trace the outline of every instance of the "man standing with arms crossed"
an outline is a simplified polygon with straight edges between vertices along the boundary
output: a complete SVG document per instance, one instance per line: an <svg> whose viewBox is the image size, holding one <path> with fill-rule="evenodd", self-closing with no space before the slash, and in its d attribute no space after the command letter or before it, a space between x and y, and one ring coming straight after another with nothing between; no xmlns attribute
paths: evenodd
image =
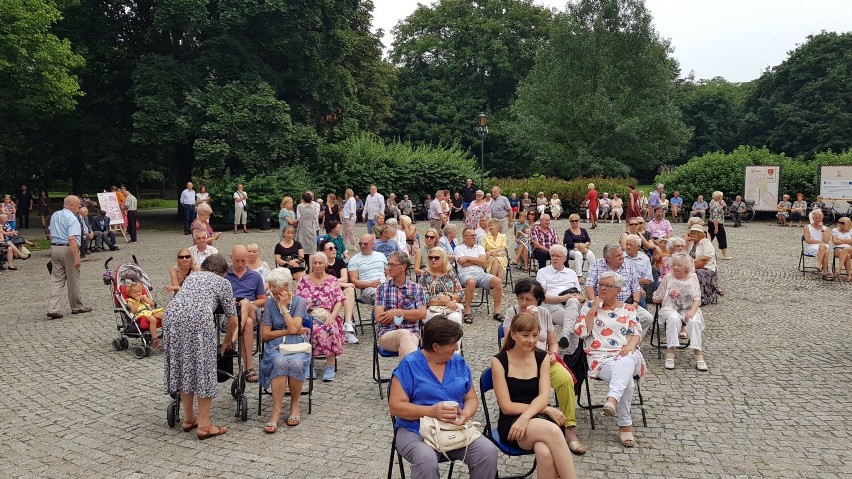
<svg viewBox="0 0 852 479"><path fill-rule="evenodd" d="M512 211L511 206L507 197L501 195L501 191L499 186L494 186L491 190L492 197L491 208L491 218L499 220L501 232L507 232L507 227L511 228L513 223L511 215Z"/></svg>
<svg viewBox="0 0 852 479"><path fill-rule="evenodd" d="M376 215L380 214L384 214L385 208L385 201L384 196L377 192L377 188L375 184L370 184L370 192L365 201L363 215L366 219L367 225L367 233L371 233L376 223L375 220Z"/></svg>
<svg viewBox="0 0 852 479"><path fill-rule="evenodd" d="M49 299L47 316L52 319L62 319L63 315L59 310L59 303L63 290L67 290L69 301L73 314L80 314L92 311L91 307L86 307L81 303L79 284L81 259L80 255L81 233L81 225L77 215L82 205L80 198L70 194L64 200L63 209L56 212L51 216L50 224L51 244L51 294Z"/></svg>
<svg viewBox="0 0 852 479"><path fill-rule="evenodd" d="M237 234L238 225L242 223L244 233L248 233L247 228L247 215L246 211L247 201L247 194L243 190L243 184L237 184L237 191L233 194L234 202L234 234Z"/></svg>
<svg viewBox="0 0 852 479"><path fill-rule="evenodd" d="M443 190L437 190L435 194L435 198L430 202L427 214L427 217L430 223L430 227L437 230L440 234L443 228L442 221L443 212L441 205L441 201L443 198Z"/></svg>

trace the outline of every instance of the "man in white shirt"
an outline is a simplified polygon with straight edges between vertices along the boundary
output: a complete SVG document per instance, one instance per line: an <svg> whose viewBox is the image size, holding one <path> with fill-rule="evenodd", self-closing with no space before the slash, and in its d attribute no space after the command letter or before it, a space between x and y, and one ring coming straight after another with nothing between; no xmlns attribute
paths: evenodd
<svg viewBox="0 0 852 479"><path fill-rule="evenodd" d="M194 245L189 248L189 250L195 263L200 266L206 258L215 254L219 254L217 248L207 244L207 231L200 229L196 229L192 231Z"/></svg>
<svg viewBox="0 0 852 479"><path fill-rule="evenodd" d="M442 232L442 221L443 213L441 203L443 199L443 190L437 190L435 194L435 198L430 202L427 214L427 218L430 223L430 227L437 230L439 233Z"/></svg>
<svg viewBox="0 0 852 479"><path fill-rule="evenodd" d="M181 207L183 208L184 224L184 235L190 235L190 227L196 216L196 194L193 188L193 183L189 181L186 185L186 189L181 192L180 199Z"/></svg>
<svg viewBox="0 0 852 479"><path fill-rule="evenodd" d="M373 251L373 247L375 242L375 237L370 234L364 234L360 239L359 246L360 252L352 257L347 264L347 268L350 282L354 284L356 288L361 289L360 301L366 304L373 304L375 300L376 288L387 280L388 270L388 264L387 257L382 253Z"/></svg>
<svg viewBox="0 0 852 479"><path fill-rule="evenodd" d="M484 248L476 243L475 230L466 227L463 231L463 243L455 248L455 259L458 266L458 278L465 290L465 299L463 317L464 322L468 324L472 323L471 307L476 288L491 288L494 305L493 319L503 322L503 316L500 312L500 305L502 300L503 288L502 282L499 277L486 273L484 269L487 262Z"/></svg>
<svg viewBox="0 0 852 479"><path fill-rule="evenodd" d="M377 214L384 214L385 208L385 201L384 196L377 192L377 188L375 184L371 184L370 187L370 193L365 200L364 209L363 214L367 221L367 233L371 232L376 223L375 218Z"/></svg>
<svg viewBox="0 0 852 479"><path fill-rule="evenodd" d="M238 225L242 224L244 233L247 233L247 215L246 211L247 201L247 194L243 190L243 184L238 184L237 191L233 193L234 203L234 234L237 234Z"/></svg>
<svg viewBox="0 0 852 479"><path fill-rule="evenodd" d="M351 189L347 189L346 194L347 198L344 205L342 214L343 218L343 238L346 245L350 247L355 244L354 227L357 216L357 205Z"/></svg>
<svg viewBox="0 0 852 479"><path fill-rule="evenodd" d="M562 245L557 244L550 247L551 264L538 270L535 280L540 283L545 291L545 298L542 306L549 310L554 323L563 326L562 332L559 342L561 347L568 348L568 354L572 353L578 345L578 337L573 333L575 323L584 300L580 292L580 284L576 272L566 266L569 251Z"/></svg>

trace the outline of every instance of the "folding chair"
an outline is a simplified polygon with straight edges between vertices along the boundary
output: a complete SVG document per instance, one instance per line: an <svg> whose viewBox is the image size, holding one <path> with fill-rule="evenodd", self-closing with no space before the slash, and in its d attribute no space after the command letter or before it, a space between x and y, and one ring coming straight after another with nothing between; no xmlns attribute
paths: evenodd
<svg viewBox="0 0 852 479"><path fill-rule="evenodd" d="M654 303L656 307L653 322L651 328L651 346L657 349L658 359L662 359L662 351L668 348L667 342L661 342L661 335L662 325L659 324L659 313L661 306L659 303ZM689 346L690 342L688 339L685 345L678 345L676 349L685 349Z"/></svg>
<svg viewBox="0 0 852 479"><path fill-rule="evenodd" d="M380 368L380 358L388 358L399 357L399 353L385 350L378 345L378 337L375 322L375 313L373 309L371 312L371 325L373 333L373 362L372 366L373 372L373 379L378 385L380 396L380 398L384 398L382 384L390 381L390 378L382 378Z"/></svg>
<svg viewBox="0 0 852 479"><path fill-rule="evenodd" d="M354 330L360 328L362 336L365 331L365 322L363 319L360 308L361 304L371 306L370 304L361 299L361 296L356 288L356 294L355 311L357 315L358 319L358 323L354 325Z"/></svg>
<svg viewBox="0 0 852 479"><path fill-rule="evenodd" d="M582 394L577 394L577 405L582 409L588 410L589 414L591 429L595 430L595 424L593 410L603 408L604 404L592 404L591 400L590 385L590 379L597 381L600 379L588 377L588 365L586 356L584 350L584 341L580 339L578 346L573 355L581 355L570 361L582 364L582 368L585 373L582 380L585 384L587 404L582 404ZM633 379L635 383L636 394L635 397L638 397L638 403L634 401L633 405L638 405L641 411L643 426L647 428L647 421L643 398L640 385L641 376L635 375ZM583 384L578 384L581 389ZM581 381L578 376L578 382Z"/></svg>
<svg viewBox="0 0 852 479"><path fill-rule="evenodd" d="M505 331L503 323L499 323L497 331L497 335L498 351L502 348L503 340L505 336Z"/></svg>
<svg viewBox="0 0 852 479"><path fill-rule="evenodd" d="M480 290L480 296L478 300L473 300L471 303L471 307L477 307L485 305L487 314L490 314L490 288L480 288L476 287Z"/></svg>
<svg viewBox="0 0 852 479"><path fill-rule="evenodd" d="M393 437L391 447L387 479L392 479L394 460L394 454L395 452L398 459L400 475L401 479L405 479L405 473L403 459L400 453L396 449L397 428L394 427ZM438 458L439 465L441 463L449 462L449 470L447 479L452 479L452 475L454 466L454 461L449 461L441 455ZM395 416L391 415L391 424L395 427ZM388 384L388 400L390 396L390 384Z"/></svg>
<svg viewBox="0 0 852 479"><path fill-rule="evenodd" d="M306 379L308 383L307 391L304 387L302 388L301 395L308 395L308 414L312 414L312 395L314 384L313 374L310 374L310 371L314 370L315 357L311 354L308 374ZM271 390L264 389L258 380L258 404L257 413L259 417L262 412L262 399L264 395L272 395ZM261 342L258 363L258 366L263 359L265 342ZM309 341L312 345L313 332L312 328L310 328ZM285 397L292 396L288 387L285 393ZM337 368L336 359L335 361L335 371ZM259 332L257 337L260 337Z"/></svg>
<svg viewBox="0 0 852 479"><path fill-rule="evenodd" d="M819 270L818 266L806 266L806 257L812 258L816 259L817 255L815 254L807 254L805 250L805 239L803 234L801 237L801 251L799 261L798 269L802 274L803 278L808 272L814 274Z"/></svg>
<svg viewBox="0 0 852 479"><path fill-rule="evenodd" d="M502 441L496 428L492 427L489 409L486 397L486 392L493 390L493 381L491 368L487 368L483 372L480 378L480 393L482 405L485 417L485 424L483 432L483 436L487 438L504 454L514 457L534 455L533 450L526 450L515 447ZM534 473L536 469L536 460L534 459L531 469L525 474L519 475L497 477L497 479L522 479L528 477Z"/></svg>

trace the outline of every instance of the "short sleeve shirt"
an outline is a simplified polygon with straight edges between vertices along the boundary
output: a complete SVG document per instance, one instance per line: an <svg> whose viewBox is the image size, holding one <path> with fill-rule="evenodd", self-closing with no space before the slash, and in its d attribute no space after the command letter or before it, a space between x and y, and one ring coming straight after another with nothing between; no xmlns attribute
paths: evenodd
<svg viewBox="0 0 852 479"><path fill-rule="evenodd" d="M477 258L485 255L485 251L483 247L477 244L472 247L469 247L463 243L456 246L454 254L457 258L462 257L475 257ZM469 266L458 266L458 274L461 275L465 273L481 273L485 271L480 265L471 265Z"/></svg>
<svg viewBox="0 0 852 479"><path fill-rule="evenodd" d="M536 279L542 286L545 289L545 293L551 295L558 295L562 292L572 287L580 289L579 280L576 272L564 265L562 270L557 270L551 265L544 268L539 269L536 275Z"/></svg>
<svg viewBox="0 0 852 479"><path fill-rule="evenodd" d="M75 236L78 244L81 242L81 236L82 226L76 215L66 208L64 208L52 214L49 227L52 243L68 243L71 236Z"/></svg>
<svg viewBox="0 0 852 479"><path fill-rule="evenodd" d="M244 298L250 300L255 300L260 296L265 294L263 278L260 274L248 268L242 277L238 277L230 267L228 271L224 277L231 283L233 294L235 298Z"/></svg>
<svg viewBox="0 0 852 479"><path fill-rule="evenodd" d="M385 255L380 253L375 252L369 255L359 253L352 257L347 264L348 271L356 271L359 279L362 281L372 281L377 280L384 282L386 278L385 272L388 263Z"/></svg>
<svg viewBox="0 0 852 479"><path fill-rule="evenodd" d="M394 281L388 281L382 284L377 288L375 300L375 306L382 306L387 310L392 309L415 310L421 308L425 308L427 303L425 293L423 287L407 279L400 288ZM419 324L416 322L403 321L398 327L395 323L385 324L378 325L378 335L381 336L387 332L399 329L406 329L418 335L420 335Z"/></svg>
<svg viewBox="0 0 852 479"><path fill-rule="evenodd" d="M444 401L457 401L461 406L464 402L464 396L474 386L471 371L464 358L456 354L446 363L443 378L440 382L432 372L421 350L417 350L403 358L393 373L411 403L419 405L428 406ZM396 417L395 428L404 428L419 435L420 420L408 420Z"/></svg>

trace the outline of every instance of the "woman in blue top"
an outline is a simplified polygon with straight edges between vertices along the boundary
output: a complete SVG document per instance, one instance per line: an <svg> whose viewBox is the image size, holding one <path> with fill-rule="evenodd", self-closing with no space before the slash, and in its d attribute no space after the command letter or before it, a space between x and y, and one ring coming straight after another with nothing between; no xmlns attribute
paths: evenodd
<svg viewBox="0 0 852 479"><path fill-rule="evenodd" d="M282 354L279 349L280 343L295 344L308 342L307 331L302 322L308 316L306 303L303 298L291 294L290 289L292 278L290 271L286 268L278 267L265 276L275 301L267 301L261 320L261 335L265 345L259 368L259 380L262 387L272 393L273 405L271 418L264 427L264 432L271 434L277 432L278 424L284 396L288 386L291 394L290 413L286 423L289 427L300 424L299 398L303 387L306 371L310 363L309 353Z"/></svg>
<svg viewBox="0 0 852 479"><path fill-rule="evenodd" d="M460 425L469 420L477 412L478 400L470 370L463 357L455 354L463 334L462 327L441 314L431 319L422 329L422 348L406 356L394 371L389 398L389 411L396 419L394 426L397 430L396 449L412 466L411 479L439 479L438 465L439 453L426 444L419 433L420 418L425 416L432 417L444 422ZM479 437L467 447L447 452L452 460L462 460L469 468L469 474L472 479L494 479L497 471L497 449L487 438ZM458 406L447 403L456 402Z"/></svg>

